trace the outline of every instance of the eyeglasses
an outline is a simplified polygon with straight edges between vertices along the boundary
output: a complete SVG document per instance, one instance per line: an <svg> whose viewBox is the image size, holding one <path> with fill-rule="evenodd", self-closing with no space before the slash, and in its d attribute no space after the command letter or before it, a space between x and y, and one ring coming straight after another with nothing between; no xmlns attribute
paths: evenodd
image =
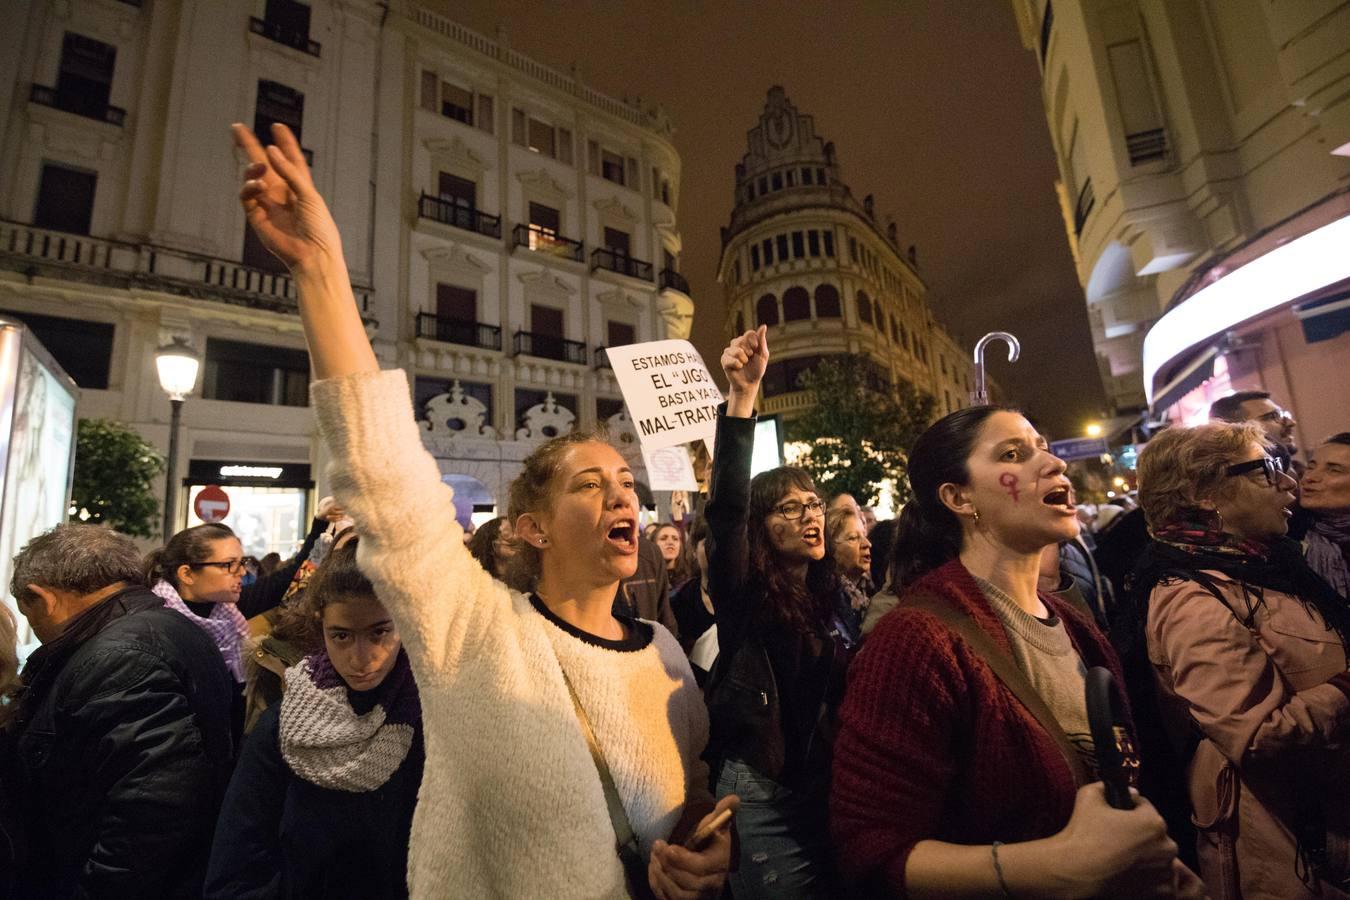
<svg viewBox="0 0 1350 900"><path fill-rule="evenodd" d="M218 568L230 575L238 575L246 573L256 574L259 566L258 561L251 557L242 557L231 560L202 562L189 564L190 568L213 567Z"/></svg>
<svg viewBox="0 0 1350 900"><path fill-rule="evenodd" d="M797 501L788 501L774 508L773 511L787 520L794 521L803 518L807 513L824 515L825 503L818 498L805 503Z"/></svg>
<svg viewBox="0 0 1350 900"><path fill-rule="evenodd" d="M1257 459L1228 466L1225 470L1225 475L1230 477L1243 475L1250 472L1261 471L1268 486L1275 486L1279 483L1279 479L1287 470L1286 464L1283 459L1266 456Z"/></svg>

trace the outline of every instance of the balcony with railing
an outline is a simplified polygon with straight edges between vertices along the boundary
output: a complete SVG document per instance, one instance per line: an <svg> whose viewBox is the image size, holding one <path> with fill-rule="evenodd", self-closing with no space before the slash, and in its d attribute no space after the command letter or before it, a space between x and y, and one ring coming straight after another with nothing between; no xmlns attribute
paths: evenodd
<svg viewBox="0 0 1350 900"><path fill-rule="evenodd" d="M30 91L30 102L104 122L119 127L125 124L126 110L71 91L62 92L52 87L33 84Z"/></svg>
<svg viewBox="0 0 1350 900"><path fill-rule="evenodd" d="M416 337L496 351L501 351L501 327L479 322L439 317L435 313L419 312L416 318Z"/></svg>
<svg viewBox="0 0 1350 900"><path fill-rule="evenodd" d="M501 237L501 217L491 215L460 202L422 193L419 198L418 213L420 217L496 239Z"/></svg>
<svg viewBox="0 0 1350 900"><path fill-rule="evenodd" d="M634 258L621 251L608 248L598 248L591 253L591 271L601 269L649 282L653 281L653 267L651 263Z"/></svg>
<svg viewBox="0 0 1350 900"><path fill-rule="evenodd" d="M582 242L563 237L550 229L531 224L517 224L512 231L514 245L547 255L576 262L584 262L584 247Z"/></svg>
<svg viewBox="0 0 1350 900"><path fill-rule="evenodd" d="M41 228L0 219L0 269L36 276L100 285L113 288L158 291L197 299L290 314L299 312L294 284L287 274L261 270L230 260L157 245L123 242ZM353 286L363 316L371 307L372 288Z"/></svg>
<svg viewBox="0 0 1350 900"><path fill-rule="evenodd" d="M513 346L514 355L525 355L583 365L587 364L586 347L584 343L565 339L554 335L548 335L523 331L517 331L514 335Z"/></svg>
<svg viewBox="0 0 1350 900"><path fill-rule="evenodd" d="M1090 179L1086 179L1080 191L1075 205L1074 218L1074 231L1076 236L1081 235L1085 223L1095 204L1095 197Z"/></svg>
<svg viewBox="0 0 1350 900"><path fill-rule="evenodd" d="M308 33L280 23L251 16L249 26L251 32L273 41L316 57L320 56L321 44L309 38Z"/></svg>
<svg viewBox="0 0 1350 900"><path fill-rule="evenodd" d="M691 296L691 292L687 281L682 274L671 269L663 269L659 274L659 285L661 289L665 289L677 291Z"/></svg>
<svg viewBox="0 0 1350 900"><path fill-rule="evenodd" d="M595 349L593 353L593 365L595 369L613 369L609 361L607 355L607 347L601 346Z"/></svg>
<svg viewBox="0 0 1350 900"><path fill-rule="evenodd" d="M1154 161L1167 158L1168 152L1167 138L1165 129L1159 128L1127 135L1126 139L1127 149L1131 165L1135 166Z"/></svg>

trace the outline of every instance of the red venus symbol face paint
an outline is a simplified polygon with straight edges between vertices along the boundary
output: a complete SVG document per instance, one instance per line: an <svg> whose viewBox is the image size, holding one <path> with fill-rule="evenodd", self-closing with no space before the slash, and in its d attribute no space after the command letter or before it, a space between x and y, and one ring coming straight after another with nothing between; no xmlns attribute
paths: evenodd
<svg viewBox="0 0 1350 900"><path fill-rule="evenodd" d="M1017 476L1010 472L1001 475L999 479L999 484L1004 487L1015 503L1019 501L1020 491L1018 487L1018 483Z"/></svg>

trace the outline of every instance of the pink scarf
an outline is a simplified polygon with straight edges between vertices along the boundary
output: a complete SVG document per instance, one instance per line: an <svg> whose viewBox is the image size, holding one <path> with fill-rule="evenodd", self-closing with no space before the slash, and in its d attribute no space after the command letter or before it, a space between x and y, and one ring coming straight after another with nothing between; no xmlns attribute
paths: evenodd
<svg viewBox="0 0 1350 900"><path fill-rule="evenodd" d="M243 662L243 647L250 634L246 620L233 603L214 603L209 617L203 618L193 613L170 583L161 579L150 590L165 601L165 606L182 614L199 627L215 642L236 682L243 682L245 678Z"/></svg>

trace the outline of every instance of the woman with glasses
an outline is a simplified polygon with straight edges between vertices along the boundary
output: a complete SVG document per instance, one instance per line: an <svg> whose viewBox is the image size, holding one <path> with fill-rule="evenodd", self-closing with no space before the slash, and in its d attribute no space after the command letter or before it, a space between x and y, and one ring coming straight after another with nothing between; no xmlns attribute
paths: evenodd
<svg viewBox="0 0 1350 900"><path fill-rule="evenodd" d="M1350 608L1304 561L1299 544L1285 537L1296 485L1258 424L1216 424L1166 430L1147 445L1139 460L1139 498L1154 540L1135 574L1134 617L1156 676L1161 719L1182 757L1177 769L1185 772L1201 872L1212 896L1292 900L1345 897L1350 869L1350 675L1346 672L1350 629Z"/></svg>
<svg viewBox="0 0 1350 900"><path fill-rule="evenodd" d="M715 612L719 655L706 688L712 724L708 756L714 761L717 795L739 795L740 866L730 879L737 900L760 897L838 897L824 827L835 711L843 695L845 673L857 635L855 616L845 600L835 565L827 558L824 505L806 471L784 466L750 477L755 422L754 402L770 356L764 327L733 339L720 358L731 388L718 420L710 495L705 514L708 526L708 589Z"/></svg>

